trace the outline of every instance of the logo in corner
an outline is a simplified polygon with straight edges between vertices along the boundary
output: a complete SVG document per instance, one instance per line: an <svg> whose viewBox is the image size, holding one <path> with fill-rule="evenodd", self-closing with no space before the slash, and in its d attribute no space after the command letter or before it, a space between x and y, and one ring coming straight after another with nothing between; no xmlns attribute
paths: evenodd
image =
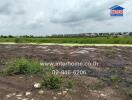
<svg viewBox="0 0 132 100"><path fill-rule="evenodd" d="M116 6L112 6L110 9L110 16L123 16L124 10L125 8L122 7L118 5L114 5Z"/></svg>

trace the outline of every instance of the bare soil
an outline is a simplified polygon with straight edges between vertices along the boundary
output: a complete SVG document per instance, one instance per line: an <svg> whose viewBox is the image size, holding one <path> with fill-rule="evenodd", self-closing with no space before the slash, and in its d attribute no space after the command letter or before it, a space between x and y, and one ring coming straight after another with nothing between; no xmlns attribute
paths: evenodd
<svg viewBox="0 0 132 100"><path fill-rule="evenodd" d="M74 47L66 46L60 46L54 45L48 46L27 45L0 45L0 67L1 69L5 67L6 62L19 57L24 57L32 59L38 59L43 62L54 62L52 63L59 62L81 62L83 63L88 62L92 63L95 62L99 63L97 65L71 66L54 66L59 70L86 70L87 74L85 75L69 75L65 78L69 78L72 79L76 81L76 83L73 89L65 90L68 92L65 94L63 94L63 90L58 91L43 89L44 93L43 94L39 94L40 89L34 89L33 84L41 79L39 76L25 76L23 75L0 77L0 100L131 100L131 97L130 97L126 94L128 90L132 89L132 47L107 47L85 46L72 46ZM120 77L120 82L117 83L113 83L110 79L112 75L116 75ZM27 96L25 92L30 92L31 94Z"/></svg>

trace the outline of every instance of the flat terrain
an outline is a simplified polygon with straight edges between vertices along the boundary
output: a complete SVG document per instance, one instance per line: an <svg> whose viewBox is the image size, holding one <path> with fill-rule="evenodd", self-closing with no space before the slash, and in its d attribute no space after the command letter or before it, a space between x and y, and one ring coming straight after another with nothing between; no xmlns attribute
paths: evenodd
<svg viewBox="0 0 132 100"><path fill-rule="evenodd" d="M68 75L64 77L69 78L75 80L76 82L75 86L71 89L67 90L67 94L61 94L59 93L64 91L56 91L48 90L44 89L44 93L43 94L39 94L40 89L39 91L33 88L33 83L37 81L39 81L40 77L38 76L25 76L21 75L17 76L9 76L5 77L1 76L0 79L0 94L1 100L55 100L131 100L131 97L127 96L127 92L131 89L132 89L132 47L126 47L112 46L108 47L102 46L72 46L50 45L7 45L1 44L0 47L0 68L3 69L7 61L20 57L24 57L32 59L38 59L43 63L53 63L56 69L61 70L85 70L87 74L83 75ZM65 62L78 63L82 63L82 66L78 65L71 65L63 66L63 64L58 66L55 65L56 62L60 62L67 63ZM25 92L31 92L31 94L27 96ZM118 79L114 77L117 75ZM87 63L87 65L84 64ZM116 81L118 82L113 82Z"/></svg>

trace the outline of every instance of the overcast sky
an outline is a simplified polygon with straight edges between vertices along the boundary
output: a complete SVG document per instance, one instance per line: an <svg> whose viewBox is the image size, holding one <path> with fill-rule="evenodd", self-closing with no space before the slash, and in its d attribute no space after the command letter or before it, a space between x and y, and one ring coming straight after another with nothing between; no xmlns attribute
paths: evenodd
<svg viewBox="0 0 132 100"><path fill-rule="evenodd" d="M132 31L132 9L131 4L132 6L132 0L0 0L0 34L6 35L10 34L15 35L23 35L27 34L40 35L46 35L60 33L64 33L68 34L70 33L101 32L123 32ZM125 8L124 11L124 17L111 17L110 14L110 9L108 8L115 5L119 5Z"/></svg>

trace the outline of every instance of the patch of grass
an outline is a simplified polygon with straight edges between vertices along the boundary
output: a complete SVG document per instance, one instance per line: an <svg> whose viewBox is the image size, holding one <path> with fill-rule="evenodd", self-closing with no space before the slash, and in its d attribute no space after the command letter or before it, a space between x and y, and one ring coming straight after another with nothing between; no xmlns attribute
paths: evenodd
<svg viewBox="0 0 132 100"><path fill-rule="evenodd" d="M69 89L73 88L73 87L75 83L74 81L69 79L65 79L64 77L52 74L48 74L50 75L43 76L43 78L41 82L42 86L43 86L48 89L54 89L59 90L64 88L68 88Z"/></svg>
<svg viewBox="0 0 132 100"><path fill-rule="evenodd" d="M49 89L60 89L62 84L63 79L61 79L63 78L56 75L51 75L43 77L43 79L41 83L42 83L42 86L44 86Z"/></svg>
<svg viewBox="0 0 132 100"><path fill-rule="evenodd" d="M31 60L24 58L18 58L14 60L8 62L3 70L3 73L7 75L14 75L25 74L23 75L32 74L37 74L43 72L43 66L41 66L39 61L37 60Z"/></svg>

